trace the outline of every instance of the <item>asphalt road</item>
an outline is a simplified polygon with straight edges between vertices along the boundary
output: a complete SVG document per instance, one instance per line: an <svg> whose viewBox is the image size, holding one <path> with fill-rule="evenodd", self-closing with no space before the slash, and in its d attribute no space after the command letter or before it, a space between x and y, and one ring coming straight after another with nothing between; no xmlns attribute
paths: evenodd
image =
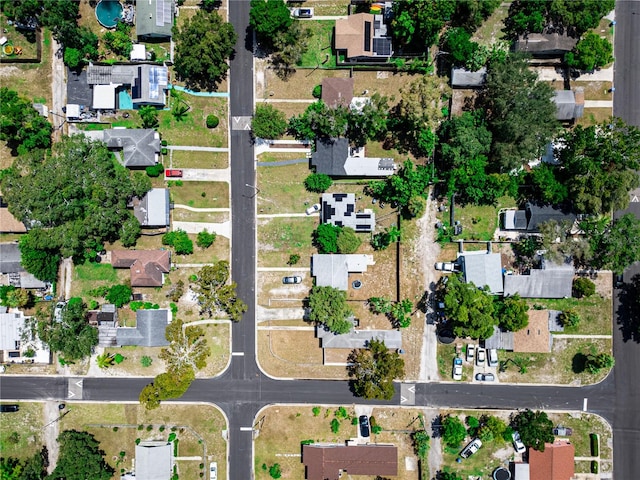
<svg viewBox="0 0 640 480"><path fill-rule="evenodd" d="M614 112L615 116L623 118L626 122L640 127L640 0L617 0L616 5L616 17L614 55L616 59L614 69Z"/></svg>

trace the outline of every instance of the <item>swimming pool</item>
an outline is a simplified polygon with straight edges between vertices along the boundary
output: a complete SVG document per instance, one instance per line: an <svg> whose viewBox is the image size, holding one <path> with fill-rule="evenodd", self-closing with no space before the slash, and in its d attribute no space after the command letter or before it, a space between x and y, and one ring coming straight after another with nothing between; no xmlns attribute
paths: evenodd
<svg viewBox="0 0 640 480"><path fill-rule="evenodd" d="M121 110L129 110L133 109L133 103L132 98L126 89L123 89L118 92L118 108Z"/></svg>
<svg viewBox="0 0 640 480"><path fill-rule="evenodd" d="M123 8L118 0L101 0L97 5L95 10L96 18L101 25L107 28L114 28L122 16Z"/></svg>

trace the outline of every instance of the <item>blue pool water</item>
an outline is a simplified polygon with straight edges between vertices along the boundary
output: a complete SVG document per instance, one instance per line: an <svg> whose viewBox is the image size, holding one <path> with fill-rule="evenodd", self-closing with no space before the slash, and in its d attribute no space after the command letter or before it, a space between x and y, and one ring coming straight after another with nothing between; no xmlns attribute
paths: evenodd
<svg viewBox="0 0 640 480"><path fill-rule="evenodd" d="M101 0L97 5L95 11L96 16L100 24L107 28L111 28L115 27L123 12L123 8L118 0Z"/></svg>
<svg viewBox="0 0 640 480"><path fill-rule="evenodd" d="M129 94L127 90L120 90L118 93L118 101L119 109L124 110L129 110L133 109L133 105L132 98Z"/></svg>

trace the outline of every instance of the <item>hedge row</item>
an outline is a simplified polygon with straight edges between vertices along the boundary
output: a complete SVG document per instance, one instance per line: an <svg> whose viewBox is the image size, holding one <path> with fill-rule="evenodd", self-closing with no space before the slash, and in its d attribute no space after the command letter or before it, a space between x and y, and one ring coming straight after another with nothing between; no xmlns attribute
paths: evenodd
<svg viewBox="0 0 640 480"><path fill-rule="evenodd" d="M593 456L598 456L599 454L599 446L598 435L594 433L590 433L591 454Z"/></svg>

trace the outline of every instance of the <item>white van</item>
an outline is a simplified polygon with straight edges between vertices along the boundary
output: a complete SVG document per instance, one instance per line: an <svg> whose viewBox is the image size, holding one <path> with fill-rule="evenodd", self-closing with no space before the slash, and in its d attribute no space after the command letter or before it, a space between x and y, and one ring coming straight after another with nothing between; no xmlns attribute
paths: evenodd
<svg viewBox="0 0 640 480"><path fill-rule="evenodd" d="M497 367L498 365L498 356L497 349L493 348L488 350L488 366L491 367Z"/></svg>

